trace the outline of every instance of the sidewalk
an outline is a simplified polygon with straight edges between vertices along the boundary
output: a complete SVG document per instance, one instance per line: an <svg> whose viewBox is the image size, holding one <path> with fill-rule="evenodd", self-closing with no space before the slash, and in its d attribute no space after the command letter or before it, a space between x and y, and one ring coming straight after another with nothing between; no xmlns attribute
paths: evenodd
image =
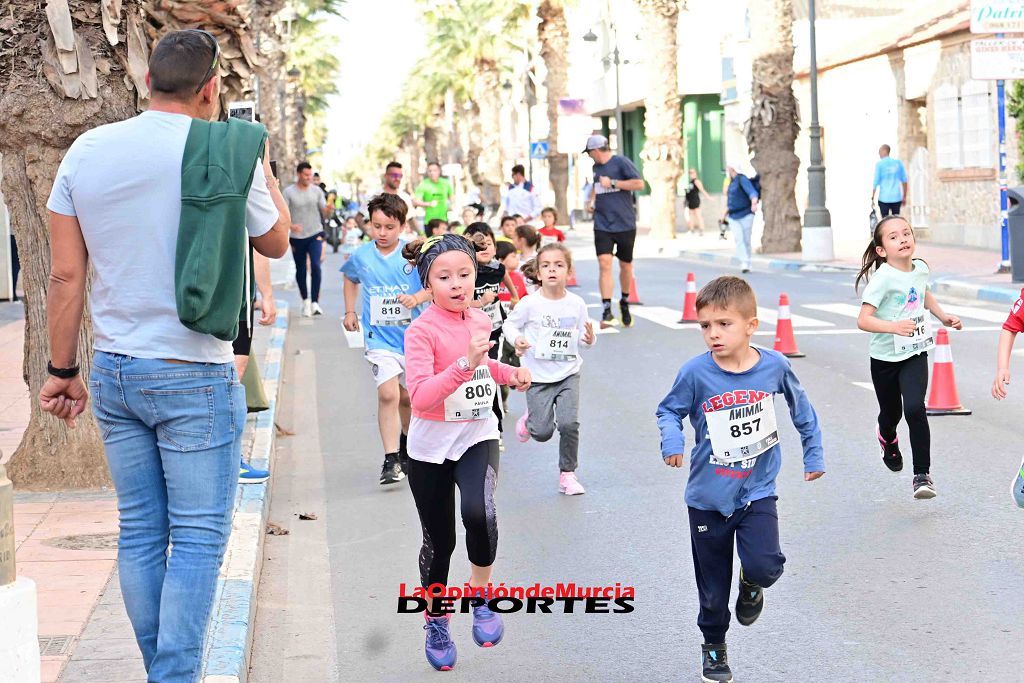
<svg viewBox="0 0 1024 683"><path fill-rule="evenodd" d="M14 510L17 571L37 582L39 639L42 659L42 683L145 682L146 674L123 604L116 572L118 517L115 493L111 490L36 493L16 491ZM269 502L266 484L240 487L229 546L218 584L204 664L208 679L229 680L232 674L244 676L261 554L265 513ZM29 395L22 379L23 309L20 303L0 303L0 446L6 461L17 447L29 418ZM276 398L283 342L289 308L279 301L279 324L272 328L257 328L254 347L272 403ZM273 440L273 408L247 420L242 452L258 467L267 467Z"/></svg>

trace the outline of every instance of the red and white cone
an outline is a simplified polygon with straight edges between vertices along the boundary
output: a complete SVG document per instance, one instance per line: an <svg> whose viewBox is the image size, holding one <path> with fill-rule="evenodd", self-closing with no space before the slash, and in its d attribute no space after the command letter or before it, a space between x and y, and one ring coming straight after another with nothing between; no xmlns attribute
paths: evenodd
<svg viewBox="0 0 1024 683"><path fill-rule="evenodd" d="M698 321L696 307L697 287L694 273L690 272L687 276L686 288L682 316L679 323L694 323Z"/></svg>
<svg viewBox="0 0 1024 683"><path fill-rule="evenodd" d="M630 292L627 301L627 303L635 305L643 305L639 298L637 283L634 275L631 280Z"/></svg>
<svg viewBox="0 0 1024 683"><path fill-rule="evenodd" d="M947 330L940 328L936 334L936 342L931 382L931 388L926 406L927 415L970 415L972 411L963 407L958 396L956 385L952 354Z"/></svg>
<svg viewBox="0 0 1024 683"><path fill-rule="evenodd" d="M575 271L574 269L570 272L567 283L567 287L579 287L577 280Z"/></svg>
<svg viewBox="0 0 1024 683"><path fill-rule="evenodd" d="M798 350L791 319L790 304L787 294L782 293L780 297L774 350L788 357L793 358L805 357L806 355Z"/></svg>

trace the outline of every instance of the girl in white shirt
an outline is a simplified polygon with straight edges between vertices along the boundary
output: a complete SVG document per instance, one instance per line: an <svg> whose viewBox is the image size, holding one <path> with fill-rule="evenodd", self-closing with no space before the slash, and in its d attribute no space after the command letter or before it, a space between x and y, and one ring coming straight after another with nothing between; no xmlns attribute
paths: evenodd
<svg viewBox="0 0 1024 683"><path fill-rule="evenodd" d="M530 369L534 382L527 392L527 411L516 423L516 433L521 442L533 439L544 443L552 437L557 426L559 434L559 491L567 495L576 495L586 493L575 474L578 463L579 425L578 421L580 370L582 365L581 348L594 345L595 337L586 306L582 298L565 290L573 267L571 252L560 242L541 247L535 259L523 265L523 276L540 288L535 293L523 298L504 323L503 332L507 340L514 345L523 367Z"/></svg>

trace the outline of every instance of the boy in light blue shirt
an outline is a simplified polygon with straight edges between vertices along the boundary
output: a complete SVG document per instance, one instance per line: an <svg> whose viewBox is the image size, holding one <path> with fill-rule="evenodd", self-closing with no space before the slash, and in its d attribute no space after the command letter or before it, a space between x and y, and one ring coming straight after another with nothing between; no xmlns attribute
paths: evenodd
<svg viewBox="0 0 1024 683"><path fill-rule="evenodd" d="M763 589L775 583L782 574L785 558L780 548L775 483L782 462L773 396L784 394L792 420L802 438L805 480L811 482L824 474L821 434L817 416L787 359L775 351L751 347L750 341L758 326L756 298L747 281L730 276L714 279L698 293L696 304L700 327L710 352L691 359L681 369L672 388L657 410L663 460L671 467L683 467L684 439L682 420L688 417L695 433L685 497L689 514L692 552L700 604L698 625L704 636L702 680L725 683L733 680L727 659L725 637L730 621L729 604L735 546L741 562L736 617L743 626L755 623L764 605Z"/></svg>

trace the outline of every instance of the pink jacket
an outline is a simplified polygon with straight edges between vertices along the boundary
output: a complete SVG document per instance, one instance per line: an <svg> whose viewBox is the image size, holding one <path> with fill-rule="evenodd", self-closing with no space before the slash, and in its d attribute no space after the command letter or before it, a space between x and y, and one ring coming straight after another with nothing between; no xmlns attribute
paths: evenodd
<svg viewBox="0 0 1024 683"><path fill-rule="evenodd" d="M413 415L420 418L445 422L444 401L464 382L472 378L473 371L457 368L456 361L466 355L471 337L475 334L489 336L491 332L491 319L479 309L470 308L458 313L449 311L433 303L413 322L405 333L406 384L410 395ZM508 384L515 368L487 357L486 361L495 382L500 385Z"/></svg>

